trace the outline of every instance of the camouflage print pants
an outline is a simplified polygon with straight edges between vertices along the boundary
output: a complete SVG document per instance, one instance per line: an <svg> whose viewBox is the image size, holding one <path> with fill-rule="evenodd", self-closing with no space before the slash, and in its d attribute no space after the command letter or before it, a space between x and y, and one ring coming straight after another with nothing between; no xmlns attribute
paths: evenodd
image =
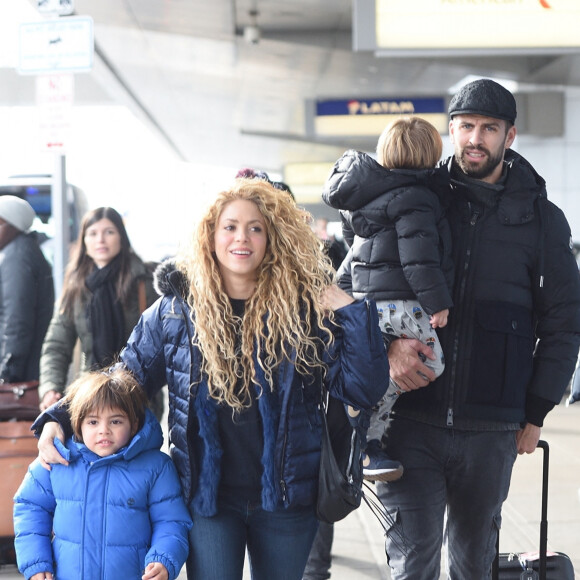
<svg viewBox="0 0 580 580"><path fill-rule="evenodd" d="M431 347L436 355L436 360L427 359L423 360L424 364L432 370L439 377L443 371L445 365L442 349L435 330L430 327L429 316L422 308L418 301L412 300L388 300L376 302L379 318L379 323L382 332L402 338L414 338ZM376 439L380 441L386 430L388 423L390 411L401 392L395 382L391 380L387 391L375 408L371 416L369 430L367 434L367 440Z"/></svg>

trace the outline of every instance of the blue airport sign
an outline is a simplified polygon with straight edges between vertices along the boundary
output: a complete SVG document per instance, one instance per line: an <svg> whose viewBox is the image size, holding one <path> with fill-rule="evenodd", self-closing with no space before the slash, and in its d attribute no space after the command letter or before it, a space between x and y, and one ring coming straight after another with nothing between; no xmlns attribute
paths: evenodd
<svg viewBox="0 0 580 580"><path fill-rule="evenodd" d="M445 106L445 99L441 97L431 97L427 98L384 98L364 99L330 100L318 101L316 104L316 116L334 115L360 115L393 114L414 115L437 113L446 113Z"/></svg>
<svg viewBox="0 0 580 580"><path fill-rule="evenodd" d="M376 98L329 100L321 100L316 102L315 108L314 129L316 134L320 136L378 136L387 124L399 115L416 115L424 118L430 122L442 133L446 133L448 129L448 119L446 109L446 102L444 97L393 97L389 98Z"/></svg>

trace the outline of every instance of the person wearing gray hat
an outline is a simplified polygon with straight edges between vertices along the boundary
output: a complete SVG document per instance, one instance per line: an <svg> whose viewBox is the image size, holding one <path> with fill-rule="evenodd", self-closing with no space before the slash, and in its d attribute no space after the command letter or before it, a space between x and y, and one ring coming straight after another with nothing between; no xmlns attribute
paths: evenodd
<svg viewBox="0 0 580 580"><path fill-rule="evenodd" d="M4 195L0 197L0 218L7 222L20 232L26 232L31 226L35 216L34 210L30 204L21 198L11 195Z"/></svg>
<svg viewBox="0 0 580 580"><path fill-rule="evenodd" d="M398 398L393 410L390 427L383 441L387 453L405 465L405 475L399 481L377 484L377 492L389 513L397 513L396 524L387 535L386 544L392 580L431 580L439 577L443 539L447 544L447 566L450 579L490 579L502 506L508 494L513 465L517 455L535 451L546 415L562 398L574 370L580 343L580 281L570 242L572 233L563 212L547 199L546 182L522 156L510 149L516 136L516 101L509 91L491 79L481 79L464 85L449 103L449 132L455 154L443 162L450 171L450 202L447 215L452 234L455 281L452 295L454 308L439 335L446 362L445 372L438 379L422 361L434 355L418 340L400 338L392 341L388 350L392 379L408 393ZM404 550L401 535L413 549Z"/></svg>
<svg viewBox="0 0 580 580"><path fill-rule="evenodd" d="M54 291L52 269L41 251L37 232L28 232L34 220L35 212L28 202L13 195L2 195L0 199L0 381L6 383L38 380L40 354L43 340L51 318L54 305Z"/></svg>

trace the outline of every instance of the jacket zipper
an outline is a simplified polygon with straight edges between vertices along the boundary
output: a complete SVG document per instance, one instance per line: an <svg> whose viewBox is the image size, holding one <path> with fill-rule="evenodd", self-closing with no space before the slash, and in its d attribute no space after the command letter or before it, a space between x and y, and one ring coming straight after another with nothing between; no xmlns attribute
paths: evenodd
<svg viewBox="0 0 580 580"><path fill-rule="evenodd" d="M464 319L464 310L467 308L464 301L468 276L471 260L471 248L475 233L475 228L481 213L479 207L473 207L469 201L468 206L470 214L469 227L467 234L467 242L464 254L463 268L459 288L458 303L463 304L462 313L457 315L457 322L454 334L453 345L453 362L449 382L450 387L449 391L448 406L446 416L446 425L453 428L454 422L454 409L455 383L457 375L458 352L461 341L460 334L462 330L462 326L460 320Z"/></svg>
<svg viewBox="0 0 580 580"><path fill-rule="evenodd" d="M287 504L287 489L285 481L283 475L283 470L285 454L287 441L287 425L285 425L284 432L284 438L282 448L280 465L279 470L280 468L280 485L282 496L282 500L285 505Z"/></svg>
<svg viewBox="0 0 580 580"><path fill-rule="evenodd" d="M188 400L188 405L186 433L190 432L195 418L195 401L199 384L195 382L195 378L193 374L195 355L190 324L191 322L188 315L189 308L186 307L186 302L177 288L168 276L167 281L174 294L171 304L173 312L176 312L175 304L177 303L183 317L187 336L188 336L188 344L190 356L190 386ZM186 436L186 442L189 465L190 479L195 467L195 459L193 456L193 450L188 437ZM187 500L188 504L192 501L193 495L194 483L196 488L199 481L199 473L196 473L198 481L190 481Z"/></svg>
<svg viewBox="0 0 580 580"><path fill-rule="evenodd" d="M282 499L284 503L285 505L286 503L287 496L285 480L283 479L280 480L280 485L282 493Z"/></svg>
<svg viewBox="0 0 580 580"><path fill-rule="evenodd" d="M279 483L283 502L286 506L287 498L287 488L286 483L284 479L284 474L283 469L287 443L287 429L288 413L286 413L286 416L284 428L284 435L279 466L280 481ZM285 364L284 367L283 374L281 378L282 384L286 384L288 376L289 369L289 365ZM290 382L292 382L292 378Z"/></svg>
<svg viewBox="0 0 580 580"><path fill-rule="evenodd" d="M365 300L365 302L367 313L367 330L368 342L369 346L372 342L371 336L372 337L370 322L371 317L370 312L370 304L368 300Z"/></svg>
<svg viewBox="0 0 580 580"><path fill-rule="evenodd" d="M101 569L104 570L106 565L105 558L106 535L107 523L106 516L101 530L102 538L100 547ZM88 473L85 484L84 498L88 497L88 490L91 473L94 468L94 461L91 461L87 473ZM103 498L106 495L108 487L111 468L110 470L110 465L102 466L99 468L107 470L105 476L106 482L104 488L102 491ZM86 527L87 519L86 516L83 520L82 525L81 554L85 553L84 545L86 536ZM81 577L84 577L85 562L86 560L83 556L80 561L80 567ZM106 505L106 499L104 499L105 511L105 517L107 512Z"/></svg>

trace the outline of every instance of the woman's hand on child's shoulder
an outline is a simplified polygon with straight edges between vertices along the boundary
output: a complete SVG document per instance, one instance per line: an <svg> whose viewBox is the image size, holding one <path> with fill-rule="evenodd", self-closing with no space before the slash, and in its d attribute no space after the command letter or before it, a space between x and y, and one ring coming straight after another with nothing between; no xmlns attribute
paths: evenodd
<svg viewBox="0 0 580 580"><path fill-rule="evenodd" d="M51 572L40 572L36 574L35 574L30 577L30 580L53 580L53 576Z"/></svg>
<svg viewBox="0 0 580 580"><path fill-rule="evenodd" d="M165 566L158 562L153 562L148 564L142 576L142 580L168 580L168 572Z"/></svg>
<svg viewBox="0 0 580 580"><path fill-rule="evenodd" d="M50 421L45 424L38 441L39 457L41 465L46 469L50 471L51 469L51 464L59 463L64 465L68 465L68 461L60 455L54 444L54 437L58 438L64 444L64 433L61 427L58 423Z"/></svg>
<svg viewBox="0 0 580 580"><path fill-rule="evenodd" d="M321 301L324 309L335 311L354 302L354 299L335 284L332 284L326 288L322 295Z"/></svg>

